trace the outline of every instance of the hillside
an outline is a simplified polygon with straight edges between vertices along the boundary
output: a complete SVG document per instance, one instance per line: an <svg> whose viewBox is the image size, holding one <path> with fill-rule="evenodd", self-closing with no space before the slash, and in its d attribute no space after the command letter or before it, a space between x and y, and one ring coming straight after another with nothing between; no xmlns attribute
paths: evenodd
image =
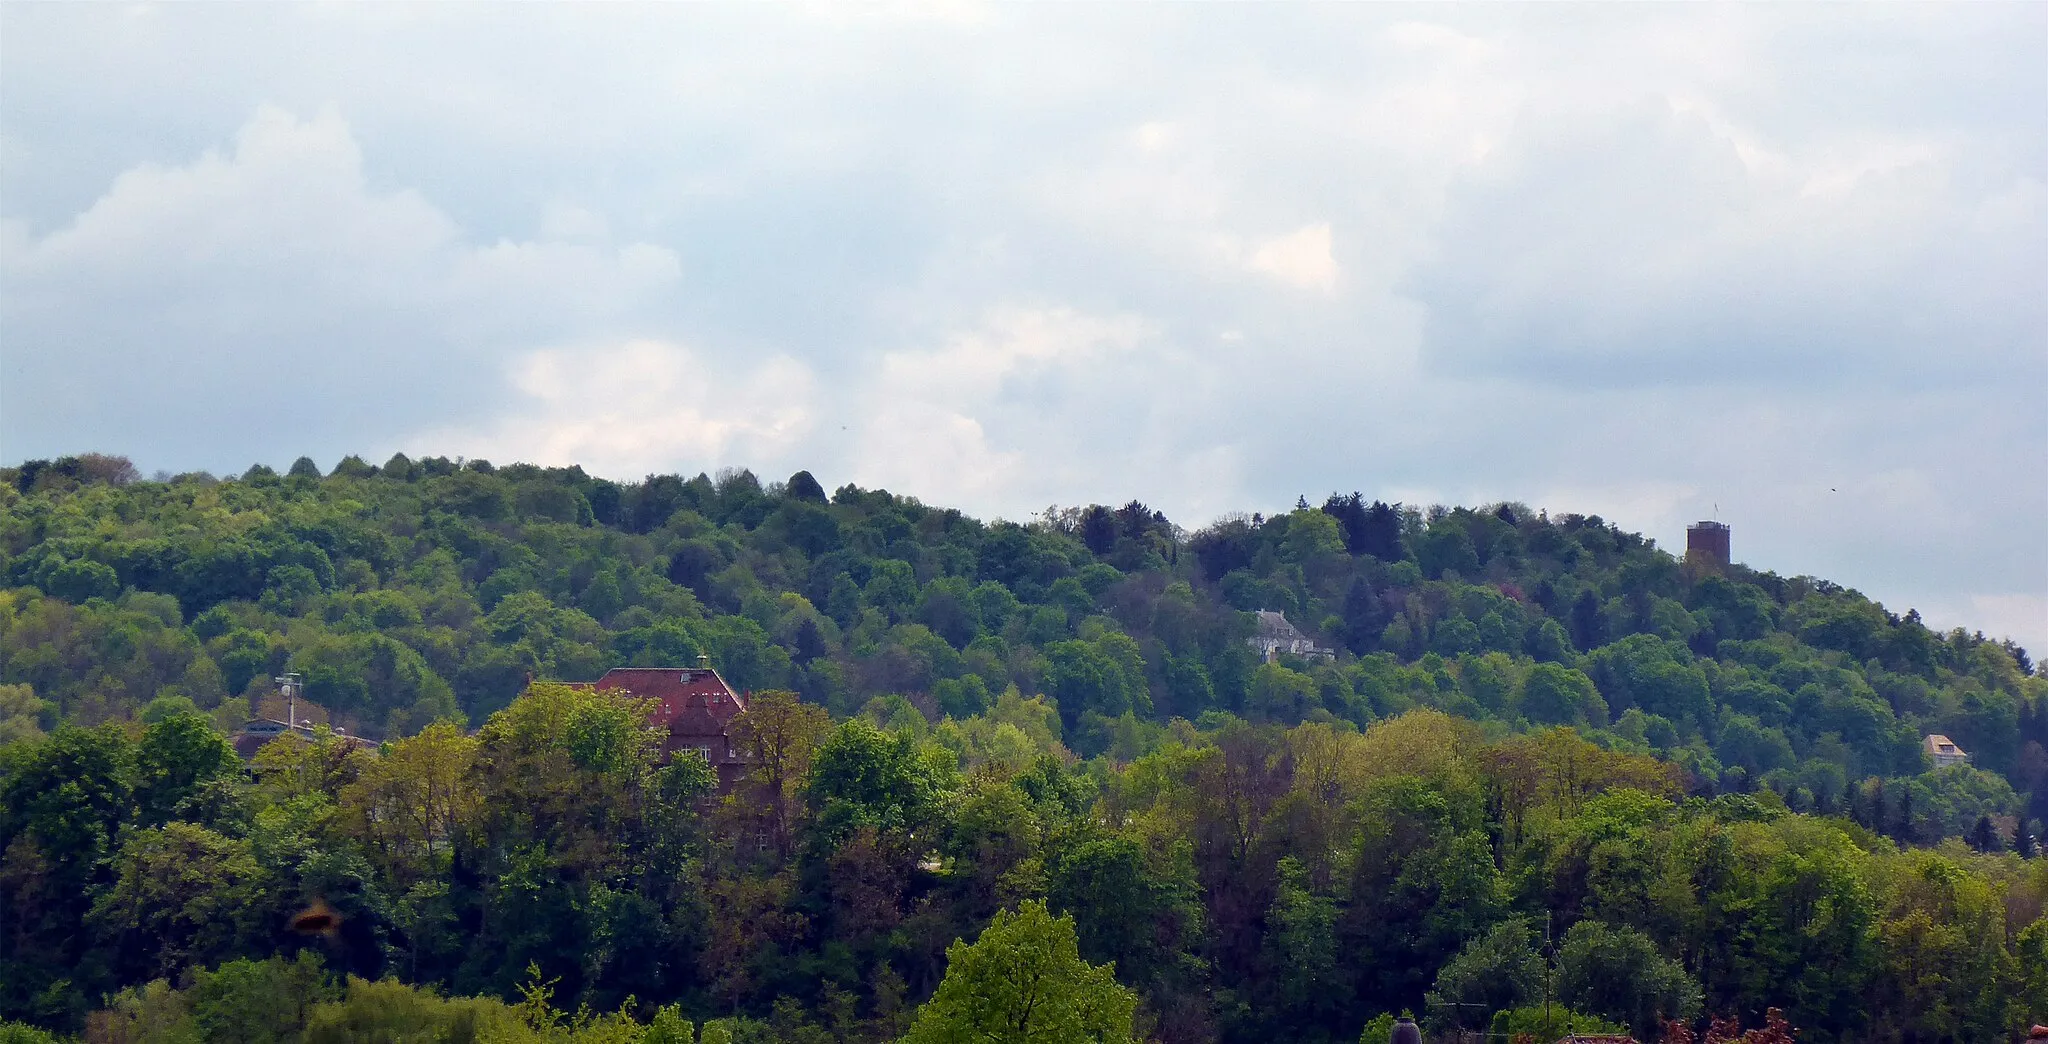
<svg viewBox="0 0 2048 1044"><path fill-rule="evenodd" d="M1103 752L1123 714L1145 723L1223 711L1257 721L1339 720L1361 725L1412 707L1432 707L1481 722L1577 725L1605 744L1679 760L1703 789L1798 788L1797 800L1839 803L1851 781L1922 775L1921 736L1945 733L1967 750L1998 813L2019 812L2008 790L2048 799L2044 691L2024 650L1958 631L1942 635L1826 581L1733 568L1728 576L1690 576L1671 555L1594 517L1538 515L1517 504L1424 512L1346 497L1188 532L1142 504L1057 511L1028 525L982 521L886 492L843 487L828 497L807 472L764 488L749 472L618 484L562 469L397 458L377 469L351 457L323 478L306 462L283 477L259 467L237 480L97 481L88 467L1 470L0 573L9 589L0 621L0 681L28 684L54 717L85 723L132 716L155 697L180 694L232 724L289 669L337 723L374 737L405 735L440 717L479 723L533 679L590 680L612 665L689 664L706 653L740 689L788 688L844 718L878 695L905 694L930 716L973 714L1009 685L1053 698L1078 753ZM1343 653L1336 662L1262 664L1247 643L1254 609L1273 610Z"/></svg>
<svg viewBox="0 0 2048 1044"><path fill-rule="evenodd" d="M1161 1040L1354 1040L1372 1015L1472 995L1489 1011L1525 1003L1546 915L1587 1009L1652 1033L1656 1015L1787 1009L1814 1040L1883 1039L1870 1020L1932 1026L1967 1015L2000 1032L2021 1016L2031 954L2048 944L2046 861L2023 862L2048 815L2048 689L2023 650L1962 631L1940 634L1828 581L1749 570L1699 571L1597 517L1549 516L1516 504L1422 510L1346 496L1188 530L1141 504L1050 510L1028 524L982 520L882 490L824 489L807 472L765 486L747 471L616 483L569 470L430 459L140 481L120 459L88 456L0 470L0 776L9 917L3 1014L70 1029L116 990L230 959L293 951L262 925L149 920L147 896L207 891L167 867L195 859L275 913L315 895L348 909L349 939L327 947L332 966L460 992L510 996L531 961L570 999L608 1008L678 1002L689 1017L746 1016L742 1033L889 1039L948 973L944 947L1027 897L1074 916L1082 958L1113 962ZM604 703L531 681L592 679L611 666L693 664L704 655L739 689L795 693L807 774L750 784L756 803L711 801L632 745L593 761L569 732ZM390 770L316 750L229 787L221 766L172 785L140 768L249 717L289 670L331 724L388 744L379 765L446 763L463 798L413 828L373 812ZM1334 656L1259 656L1254 610L1278 611ZM49 786L104 776L103 796L49 811ZM1971 762L1935 770L1921 741L1946 734ZM1618 1000L1608 980L1664 984ZM1938 897L1908 882L1949 874Z"/></svg>

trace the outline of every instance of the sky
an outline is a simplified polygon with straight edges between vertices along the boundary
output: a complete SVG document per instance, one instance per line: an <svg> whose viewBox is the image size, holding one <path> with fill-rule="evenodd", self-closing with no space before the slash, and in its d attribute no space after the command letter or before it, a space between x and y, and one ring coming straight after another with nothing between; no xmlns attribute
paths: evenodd
<svg viewBox="0 0 2048 1044"><path fill-rule="evenodd" d="M570 465L617 479L745 466L772 482L797 470L1014 520L1055 505L1144 500L1185 526L1349 491L1412 504L1518 503L1601 516L1681 550L1688 521L1730 523L1736 560L1786 575L1821 575L1928 621L2048 644L2048 5L86 5L0 4L0 462L91 451L126 454L147 474L409 453Z"/></svg>

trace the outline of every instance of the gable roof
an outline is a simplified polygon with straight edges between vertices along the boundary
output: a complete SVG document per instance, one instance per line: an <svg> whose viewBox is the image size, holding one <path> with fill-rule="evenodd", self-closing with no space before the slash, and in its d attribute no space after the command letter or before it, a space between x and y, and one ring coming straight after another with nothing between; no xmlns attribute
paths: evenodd
<svg viewBox="0 0 2048 1044"><path fill-rule="evenodd" d="M731 720L746 709L744 698L733 690L714 669L707 667L685 668L643 668L624 667L612 669L595 682L583 683L589 688L622 692L633 697L657 701L650 713L651 723L668 727L672 736L720 735Z"/></svg>
<svg viewBox="0 0 2048 1044"><path fill-rule="evenodd" d="M1257 618L1257 637L1264 639L1275 639L1284 641L1299 640L1306 640L1306 636L1278 611L1258 610L1256 614Z"/></svg>

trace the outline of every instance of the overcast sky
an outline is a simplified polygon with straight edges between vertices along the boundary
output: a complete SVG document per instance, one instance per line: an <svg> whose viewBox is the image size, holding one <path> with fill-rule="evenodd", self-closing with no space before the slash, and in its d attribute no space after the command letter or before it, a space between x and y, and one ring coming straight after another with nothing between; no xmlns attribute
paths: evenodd
<svg viewBox="0 0 2048 1044"><path fill-rule="evenodd" d="M1187 526L1340 490L1420 504L1507 501L1604 516L1681 549L1686 521L1719 515L1749 565L1837 580L1903 611L2048 645L2048 5L1324 6L72 5L0 4L0 459L124 452L146 472L433 454L569 464L617 478L748 465L769 481L807 467L829 487L851 481L1020 520L1047 505L1144 499Z"/></svg>

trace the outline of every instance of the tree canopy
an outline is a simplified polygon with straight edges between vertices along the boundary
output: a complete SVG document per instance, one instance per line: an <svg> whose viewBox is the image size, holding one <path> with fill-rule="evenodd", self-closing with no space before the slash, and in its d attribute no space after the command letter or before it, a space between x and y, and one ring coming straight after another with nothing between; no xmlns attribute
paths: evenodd
<svg viewBox="0 0 2048 1044"><path fill-rule="evenodd" d="M1807 1040L1997 1039L2048 1004L2048 862L2036 857L2048 793L2048 686L2020 647L1929 627L1828 581L1743 568L1704 572L1599 519L1506 505L1424 510L1349 494L1187 531L1143 503L1051 509L1026 522L980 520L889 492L732 472L612 483L575 469L424 458L146 481L112 457L0 468L0 1019L94 1039L342 1040L373 1032L593 1040L888 1041L1001 1019L1029 967L1066 999L1055 1032L1168 1042L1343 1041L1407 1008L1429 1028L1538 1027L1542 982L1576 1015L1659 1037L1671 1020L1787 1018ZM746 763L726 791L701 758L665 760L643 704L575 686L614 666L695 665L704 656L751 698L731 734ZM249 718L283 716L285 674L301 678L295 713L317 727L239 758L228 740ZM1280 611L1330 655L1261 657L1249 642L1258 610ZM1958 742L1969 762L1936 769L1921 746L1929 732ZM260 1001L277 1024L232 1023Z"/></svg>

